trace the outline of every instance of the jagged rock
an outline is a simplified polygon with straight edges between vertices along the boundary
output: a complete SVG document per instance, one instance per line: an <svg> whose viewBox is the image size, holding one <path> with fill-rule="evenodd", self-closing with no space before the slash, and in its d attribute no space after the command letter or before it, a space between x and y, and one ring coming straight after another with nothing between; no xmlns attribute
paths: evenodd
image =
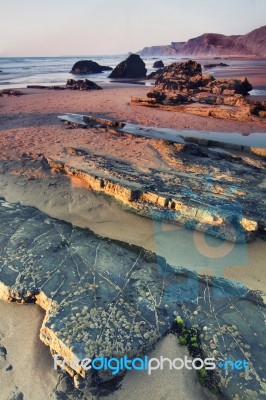
<svg viewBox="0 0 266 400"><path fill-rule="evenodd" d="M102 88L98 85L95 83L91 81L86 79L84 80L78 80L68 79L66 84L66 88L74 90L89 90L87 91L94 90L101 90Z"/></svg>
<svg viewBox="0 0 266 400"><path fill-rule="evenodd" d="M163 68L164 66L164 64L162 60L158 60L160 61L155 61L153 65L153 68Z"/></svg>
<svg viewBox="0 0 266 400"><path fill-rule="evenodd" d="M146 77L146 73L147 71L145 67L145 64L139 55L133 54L132 54L124 61L123 61L116 66L109 76L109 78L127 78L131 79L136 78L144 78Z"/></svg>
<svg viewBox="0 0 266 400"><path fill-rule="evenodd" d="M265 114L266 108L264 102L250 100L245 97L253 87L246 78L235 79L229 78L224 78L216 79L210 74L203 75L201 65L194 61L190 60L184 63L174 63L158 70L148 76L148 79L156 79L155 85L147 94L147 98L132 98L130 103L156 107L160 107L170 109L169 107L182 104L187 106L179 110L199 115L213 116L217 118L227 118L241 120L247 120L255 116L265 119ZM200 106L196 107L195 103L201 103L211 106L210 108ZM224 106L231 107L226 109ZM190 107L191 103L194 107Z"/></svg>
<svg viewBox="0 0 266 400"><path fill-rule="evenodd" d="M204 67L205 68L210 68L221 67L225 67L229 66L228 64L224 63L213 63L209 64L205 64Z"/></svg>
<svg viewBox="0 0 266 400"><path fill-rule="evenodd" d="M108 71L113 69L112 68L108 66L102 66L95 62L91 60L83 60L76 62L73 66L71 71L70 72L74 74L91 74L100 73L104 71Z"/></svg>

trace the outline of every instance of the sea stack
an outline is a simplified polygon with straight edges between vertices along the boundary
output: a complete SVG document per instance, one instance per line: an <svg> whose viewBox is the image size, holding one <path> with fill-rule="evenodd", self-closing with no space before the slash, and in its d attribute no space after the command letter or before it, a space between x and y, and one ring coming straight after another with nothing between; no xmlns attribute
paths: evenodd
<svg viewBox="0 0 266 400"><path fill-rule="evenodd" d="M114 70L113 70L109 76L109 78L144 78L146 77L147 69L145 68L145 64L144 62L139 55L133 54L131 54L127 59L118 64Z"/></svg>

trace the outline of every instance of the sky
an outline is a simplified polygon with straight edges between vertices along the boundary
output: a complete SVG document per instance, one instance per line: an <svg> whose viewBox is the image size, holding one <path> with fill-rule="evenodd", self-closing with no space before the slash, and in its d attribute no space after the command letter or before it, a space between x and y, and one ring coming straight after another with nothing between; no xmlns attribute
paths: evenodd
<svg viewBox="0 0 266 400"><path fill-rule="evenodd" d="M0 0L0 28L1 32L0 47L0 57L11 56L44 56L125 54L129 52L135 52L146 46L162 44L169 44L173 41L184 41L207 32L211 32L227 34L244 34L266 24L266 0L98 0Z"/></svg>

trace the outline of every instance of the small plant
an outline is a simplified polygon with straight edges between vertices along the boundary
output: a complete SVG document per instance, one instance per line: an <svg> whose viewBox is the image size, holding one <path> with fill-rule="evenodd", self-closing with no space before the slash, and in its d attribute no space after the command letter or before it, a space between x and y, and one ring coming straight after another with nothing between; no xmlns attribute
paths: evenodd
<svg viewBox="0 0 266 400"><path fill-rule="evenodd" d="M179 344L183 345L187 345L187 337L183 336L181 336L178 338Z"/></svg>

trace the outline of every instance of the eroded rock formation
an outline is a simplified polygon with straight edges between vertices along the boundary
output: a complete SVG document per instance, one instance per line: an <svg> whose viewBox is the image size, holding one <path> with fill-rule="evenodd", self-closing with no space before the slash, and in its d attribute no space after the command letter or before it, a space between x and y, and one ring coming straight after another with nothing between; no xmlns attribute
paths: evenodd
<svg viewBox="0 0 266 400"><path fill-rule="evenodd" d="M258 155L240 155L236 159L233 155L213 152L195 144L187 142L179 136L175 139L172 135L173 144L162 140L153 141L153 145L160 154L165 154L171 169L151 169L147 172L142 172L122 160L115 160L84 152L78 153L78 159L75 151L68 153L67 160L63 155L59 158L47 157L47 161L51 168L82 179L94 190L111 196L129 210L154 219L171 221L175 223L180 223L188 228L199 230L221 238L239 242L252 241L261 229L265 229L266 223L265 208L263 204L263 190L260 186L263 172L265 167L263 158ZM153 140L160 132L158 128L155 133L132 124L125 124L119 127L119 123L114 121L112 131L122 134L131 134L149 137ZM72 115L72 122L79 124L87 122L88 126L93 127L93 117ZM108 120L100 119L94 119L94 126L108 128ZM71 122L71 115L59 117L65 121ZM161 137L168 141L171 137L161 131Z"/></svg>
<svg viewBox="0 0 266 400"><path fill-rule="evenodd" d="M203 75L201 65L194 61L189 61L182 63L174 63L158 70L148 76L148 79L156 79L155 83L155 87L148 91L147 98L131 98L131 103L155 107L164 107L179 106L178 110L193 113L199 115L208 115L220 118L231 118L240 120L247 119L254 117L266 118L266 101L262 102L251 100L246 97L253 87L246 78L235 79L227 78L216 79L211 75Z"/></svg>

